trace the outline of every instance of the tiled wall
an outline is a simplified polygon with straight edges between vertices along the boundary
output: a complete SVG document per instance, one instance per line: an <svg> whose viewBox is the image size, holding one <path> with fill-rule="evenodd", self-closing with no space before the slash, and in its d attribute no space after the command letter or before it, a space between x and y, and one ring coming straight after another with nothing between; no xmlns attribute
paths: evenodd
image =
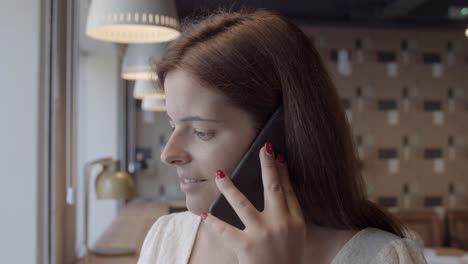
<svg viewBox="0 0 468 264"><path fill-rule="evenodd" d="M402 197L405 192L413 197L411 206L448 206L449 192L454 192L459 205L464 202L468 186L468 151L466 142L468 137L468 44L462 32L440 32L403 30L350 28L311 28L303 29L312 38L328 68L343 100L348 118L354 134L359 155L363 162L363 172L371 198L388 206L402 206Z"/></svg>
<svg viewBox="0 0 468 264"><path fill-rule="evenodd" d="M461 32L444 32L351 28L320 28L308 27L303 29L314 41L328 68L343 100L356 141L357 150L363 162L363 174L366 181L370 198L388 206L401 206L403 191L413 196L412 206L427 206L448 205L449 189L453 191L462 205L468 190L468 97L468 44ZM158 197L159 186L164 185L170 194L177 194L177 182L174 170L159 162L161 136L168 138L170 129L163 113L154 113L154 123L143 123L143 113L138 111L137 142L139 146L152 148L153 160L153 171L141 172L138 178L140 195L153 199Z"/></svg>

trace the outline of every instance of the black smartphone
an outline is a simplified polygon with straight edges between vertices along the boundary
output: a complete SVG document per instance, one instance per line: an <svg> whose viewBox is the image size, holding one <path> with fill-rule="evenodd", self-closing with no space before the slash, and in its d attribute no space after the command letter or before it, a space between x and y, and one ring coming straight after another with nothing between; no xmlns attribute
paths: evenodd
<svg viewBox="0 0 468 264"><path fill-rule="evenodd" d="M284 124L284 114L282 105L280 105L270 117L238 165L230 176L234 184L250 201L259 211L263 211L264 207L264 195L260 161L259 156L259 152L266 142L272 142L274 154L281 153L286 156L286 150ZM213 203L209 209L211 214L236 227L243 230L245 226L235 212L222 193Z"/></svg>

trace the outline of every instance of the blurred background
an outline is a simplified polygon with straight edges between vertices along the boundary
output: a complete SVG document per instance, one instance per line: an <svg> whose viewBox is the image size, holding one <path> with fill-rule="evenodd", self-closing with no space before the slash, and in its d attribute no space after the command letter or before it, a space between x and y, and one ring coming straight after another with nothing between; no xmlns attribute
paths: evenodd
<svg viewBox="0 0 468 264"><path fill-rule="evenodd" d="M164 97L159 88L151 64L158 61L169 43L179 36L183 24L220 8L237 10L241 7L256 7L273 9L289 17L304 31L319 51L338 89L354 136L368 198L399 218L423 246L429 263L462 263L468 248L468 46L466 32L468 25L468 0L367 0L289 1L259 0L243 1L133 0L18 0L0 2L1 57L0 136L0 159L2 170L0 189L0 253L4 263L83 263L87 256L97 263L135 263L146 232L160 215L186 210L175 169L161 163L159 157L171 131L165 112Z"/></svg>

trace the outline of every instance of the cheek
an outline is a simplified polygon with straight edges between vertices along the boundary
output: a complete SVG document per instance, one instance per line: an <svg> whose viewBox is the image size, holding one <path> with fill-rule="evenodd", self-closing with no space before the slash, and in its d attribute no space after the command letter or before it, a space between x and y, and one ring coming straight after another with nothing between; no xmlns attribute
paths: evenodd
<svg viewBox="0 0 468 264"><path fill-rule="evenodd" d="M222 169L226 174L230 175L236 167L248 149L250 145L252 140L248 137L244 137L244 140L239 140L239 137L232 135L230 136L226 135L226 136L218 140L218 142L214 143L209 147L205 147L202 152L203 154L199 156L203 167L208 170L207 172L214 176L216 169Z"/></svg>

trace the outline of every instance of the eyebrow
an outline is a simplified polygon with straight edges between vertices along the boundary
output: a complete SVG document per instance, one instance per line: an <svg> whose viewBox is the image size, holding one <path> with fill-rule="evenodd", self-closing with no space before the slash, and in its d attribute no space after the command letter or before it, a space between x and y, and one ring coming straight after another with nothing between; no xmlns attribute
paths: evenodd
<svg viewBox="0 0 468 264"><path fill-rule="evenodd" d="M189 116L179 119L180 122L200 121L203 122L214 122L219 123L219 121L213 119L209 119L203 118L199 116ZM166 114L167 118L170 118L168 119L172 120L170 116Z"/></svg>

